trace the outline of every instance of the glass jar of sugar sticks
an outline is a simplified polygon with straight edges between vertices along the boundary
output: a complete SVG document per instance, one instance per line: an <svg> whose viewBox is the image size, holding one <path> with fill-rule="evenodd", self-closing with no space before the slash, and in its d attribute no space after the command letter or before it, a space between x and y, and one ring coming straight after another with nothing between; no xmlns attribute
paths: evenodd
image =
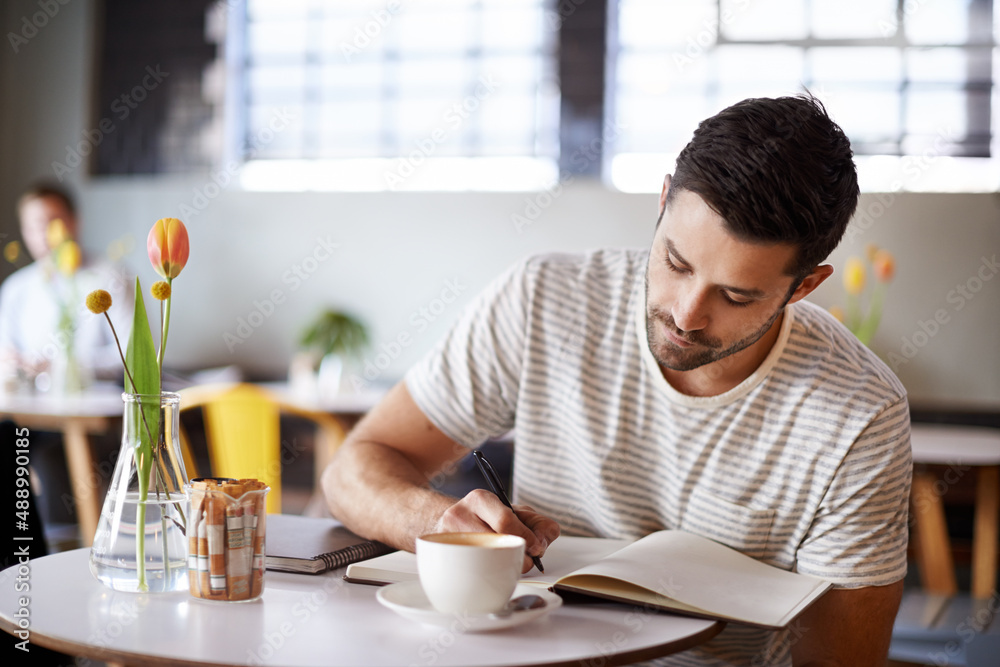
<svg viewBox="0 0 1000 667"><path fill-rule="evenodd" d="M209 478L194 478L184 488L188 503L187 537L188 541L188 575L190 595L201 599L220 601L249 601L259 598L263 590L263 580L265 567L266 495L271 488L257 479Z"/></svg>

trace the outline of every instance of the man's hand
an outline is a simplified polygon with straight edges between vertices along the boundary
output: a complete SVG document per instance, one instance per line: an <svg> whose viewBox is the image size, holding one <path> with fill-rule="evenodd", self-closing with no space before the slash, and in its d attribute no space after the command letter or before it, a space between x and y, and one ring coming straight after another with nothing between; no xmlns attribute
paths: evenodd
<svg viewBox="0 0 1000 667"><path fill-rule="evenodd" d="M560 532L556 522L535 512L531 507L517 505L513 513L494 494L484 490L474 491L461 500L437 492L429 482L469 453L469 449L450 440L416 406L405 385L402 381L353 429L324 472L322 482L331 513L357 534L414 552L416 537L429 532L487 531L520 535L526 540L526 554L540 556ZM531 560L525 558L525 571L530 570Z"/></svg>
<svg viewBox="0 0 1000 667"><path fill-rule="evenodd" d="M560 528L555 521L536 512L528 505L514 505L514 513L504 505L496 495L484 489L476 489L446 510L437 522L433 532L494 532L520 536L526 540L526 552L522 572L528 571L534 566L530 556L542 556L547 548L560 534Z"/></svg>

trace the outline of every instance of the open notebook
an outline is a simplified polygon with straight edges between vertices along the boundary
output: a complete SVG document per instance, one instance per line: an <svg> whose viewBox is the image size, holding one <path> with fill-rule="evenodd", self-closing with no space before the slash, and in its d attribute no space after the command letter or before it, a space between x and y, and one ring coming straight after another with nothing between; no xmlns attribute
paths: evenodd
<svg viewBox="0 0 1000 667"><path fill-rule="evenodd" d="M658 531L636 541L562 536L551 545L543 558L546 574L533 570L522 577L522 582L546 586L558 592L569 592L691 615L771 628L783 628L831 587L830 583L819 578L787 571L765 564L707 538L681 531ZM383 584L417 579L416 560L412 553L397 552L349 565L345 577L348 581Z"/></svg>

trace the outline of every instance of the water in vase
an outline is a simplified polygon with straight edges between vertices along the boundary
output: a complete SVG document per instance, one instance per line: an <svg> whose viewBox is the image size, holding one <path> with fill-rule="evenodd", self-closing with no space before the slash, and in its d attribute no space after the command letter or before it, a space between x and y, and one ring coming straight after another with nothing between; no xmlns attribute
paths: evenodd
<svg viewBox="0 0 1000 667"><path fill-rule="evenodd" d="M170 498L157 498L155 492L150 491L146 503L139 502L139 493L129 492L120 499L107 499L121 506L102 512L91 550L90 567L93 574L104 584L115 590L134 592L163 592L187 590L187 541L181 527L185 524L182 513L185 500L183 494L172 493ZM145 509L145 528L142 548L137 543L136 519L143 505ZM143 571L138 567L140 550L142 555ZM145 589L141 582L144 576Z"/></svg>

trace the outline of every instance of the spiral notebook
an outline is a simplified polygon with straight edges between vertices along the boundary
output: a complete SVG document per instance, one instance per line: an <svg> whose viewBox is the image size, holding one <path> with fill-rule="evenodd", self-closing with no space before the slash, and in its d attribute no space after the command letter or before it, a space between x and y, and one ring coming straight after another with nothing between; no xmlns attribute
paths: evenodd
<svg viewBox="0 0 1000 667"><path fill-rule="evenodd" d="M388 553L395 550L386 545L357 536L335 519L306 517L294 515L273 514L267 516L266 531L266 568L270 570L306 574L320 574L352 563Z"/></svg>

